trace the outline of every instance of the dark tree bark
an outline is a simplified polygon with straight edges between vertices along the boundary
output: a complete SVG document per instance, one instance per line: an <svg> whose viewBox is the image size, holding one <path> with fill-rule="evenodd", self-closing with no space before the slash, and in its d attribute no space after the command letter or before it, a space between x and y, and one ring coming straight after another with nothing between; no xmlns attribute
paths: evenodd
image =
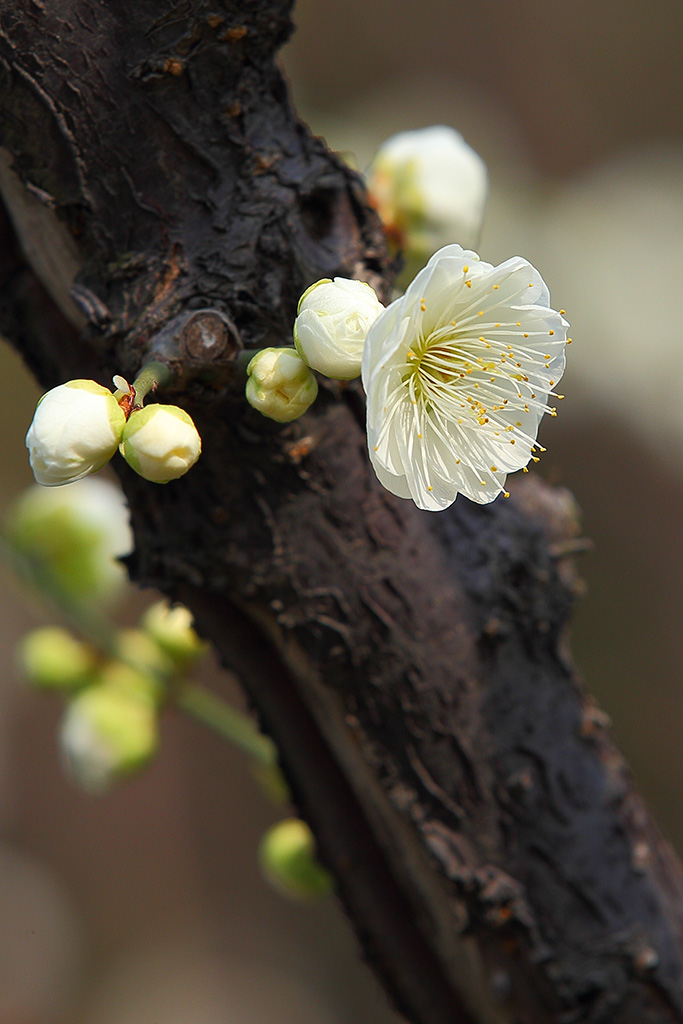
<svg viewBox="0 0 683 1024"><path fill-rule="evenodd" d="M391 275L380 226L366 203L361 180L296 120L273 55L290 32L289 0L116 0L2 0L0 27L0 234L0 327L46 388L71 377L133 376L150 357L168 362L174 381L161 397L187 407L203 435L204 455L187 477L161 488L120 467L136 533L132 576L187 603L229 667L236 668L264 728L275 738L299 810L310 822L363 948L396 1005L413 1024L526 1024L616 1021L625 1024L683 1022L683 887L680 867L652 824L594 705L583 693L566 650L566 629L576 587L571 555L581 545L572 498L531 478L513 482L511 499L479 507L462 498L445 514L425 514L381 489L368 465L360 389L326 382L309 415L283 428L250 410L235 380L237 348L289 343L298 295L312 280L337 274L368 279L386 298Z"/></svg>

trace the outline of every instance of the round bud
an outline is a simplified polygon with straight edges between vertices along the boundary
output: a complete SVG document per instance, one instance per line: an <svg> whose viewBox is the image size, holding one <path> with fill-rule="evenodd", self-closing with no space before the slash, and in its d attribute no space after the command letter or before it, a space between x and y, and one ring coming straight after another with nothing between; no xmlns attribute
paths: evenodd
<svg viewBox="0 0 683 1024"><path fill-rule="evenodd" d="M43 395L38 404L26 438L31 467L37 482L45 486L57 486L72 482L98 470L108 462L119 444L126 421L125 415L110 390L90 380L73 380L57 387Z"/></svg>
<svg viewBox="0 0 683 1024"><path fill-rule="evenodd" d="M65 630L59 627L45 627L32 630L24 636L18 647L17 656L20 669L29 683L35 687L50 690L73 690L81 687L90 681L95 664L95 658L91 650Z"/></svg>
<svg viewBox="0 0 683 1024"><path fill-rule="evenodd" d="M151 606L142 617L142 625L147 634L172 661L177 668L183 668L206 651L207 647L194 630L192 613L185 606L178 604L169 607L168 601L160 601Z"/></svg>
<svg viewBox="0 0 683 1024"><path fill-rule="evenodd" d="M345 380L360 376L364 344L368 329L384 308L371 287L364 282L337 277L333 280L324 279L309 287L301 297L294 326L294 341L297 352L313 368L328 377Z"/></svg>
<svg viewBox="0 0 683 1024"><path fill-rule="evenodd" d="M43 589L47 586L69 600L82 601L107 601L116 596L126 577L125 569L117 559L130 553L133 545L127 507L120 488L103 478L87 478L63 487L49 489L35 485L23 492L10 509L7 515L5 537L20 557L17 562L22 573Z"/></svg>
<svg viewBox="0 0 683 1024"><path fill-rule="evenodd" d="M111 787L117 780L142 768L156 752L159 740L156 710L152 704L115 685L96 684L78 693L69 703L62 721L59 738L62 757L68 774L82 788L91 794L101 794Z"/></svg>
<svg viewBox="0 0 683 1024"><path fill-rule="evenodd" d="M456 130L445 126L434 126L420 130L402 132L390 138L379 149L367 173L368 192L384 223L391 241L404 255L405 265L400 278L409 282L436 250L449 243L458 243L465 248L477 247L488 189L488 177L485 163Z"/></svg>
<svg viewBox="0 0 683 1024"><path fill-rule="evenodd" d="M166 483L183 475L195 464L201 452L201 439L192 419L184 410L172 405L153 404L132 412L124 428L120 446L121 453L132 468L142 477L155 483Z"/></svg>
<svg viewBox="0 0 683 1024"><path fill-rule="evenodd" d="M334 884L331 875L315 858L315 841L308 825L300 819L292 818L277 823L268 830L262 839L259 850L259 861L265 877L282 894L297 899L309 899L331 894Z"/></svg>
<svg viewBox="0 0 683 1024"><path fill-rule="evenodd" d="M263 415L279 422L289 422L303 415L317 397L317 382L309 368L293 348L266 348L257 353L251 360L247 368L248 379L246 387L246 396L249 403Z"/></svg>

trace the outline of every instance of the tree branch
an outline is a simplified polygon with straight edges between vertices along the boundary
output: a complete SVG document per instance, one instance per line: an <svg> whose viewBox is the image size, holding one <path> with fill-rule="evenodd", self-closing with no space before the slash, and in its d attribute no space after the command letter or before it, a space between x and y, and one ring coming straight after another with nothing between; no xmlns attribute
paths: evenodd
<svg viewBox="0 0 683 1024"><path fill-rule="evenodd" d="M451 511L431 516L381 490L368 464L358 386L325 382L310 414L285 428L259 417L235 391L233 365L240 345L288 344L298 296L312 280L337 274L364 278L387 296L391 275L379 223L365 201L361 180L296 121L273 56L290 31L289 4L278 0L119 3L102 7L88 0L18 1L4 8L0 33L0 143L11 156L0 163L2 257L0 261L0 326L46 387L71 376L132 377L150 357L169 363L174 379L168 390L196 418L205 452L189 477L159 488L121 467L136 538L132 575L186 602L227 663L238 672L264 727L276 741L298 806L310 822L366 954L399 1008L413 1024L569 1024L573 1021L660 1024L683 1021L682 870L660 838L603 728L603 717L581 690L566 650L566 628L576 587L571 556L580 543L572 498L530 479L515 484L511 499L480 508L460 497Z"/></svg>

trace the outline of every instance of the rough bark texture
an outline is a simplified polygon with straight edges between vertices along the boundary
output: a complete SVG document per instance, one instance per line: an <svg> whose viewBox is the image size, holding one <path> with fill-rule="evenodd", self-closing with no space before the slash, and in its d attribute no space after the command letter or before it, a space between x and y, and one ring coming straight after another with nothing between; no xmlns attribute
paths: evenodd
<svg viewBox="0 0 683 1024"><path fill-rule="evenodd" d="M571 497L529 478L514 484L511 499L480 508L460 498L450 512L430 516L380 489L365 452L362 397L356 385L323 384L319 401L304 419L284 428L257 416L238 391L232 361L237 347L288 343L298 295L312 280L336 274L361 277L387 295L391 275L379 224L365 202L361 181L296 120L273 56L290 31L288 0L212 1L3 0L0 10L0 328L47 387L70 377L132 376L150 356L170 362L175 381L163 397L187 407L203 434L204 454L189 476L161 488L120 467L137 537L132 575L186 602L229 666L237 670L264 727L276 739L298 807L311 824L366 955L398 1007L413 1024L568 1024L579 1021L654 1024L683 1021L683 887L680 867L656 831L604 729L602 716L581 690L566 649L566 626L576 588L572 561L579 528Z"/></svg>

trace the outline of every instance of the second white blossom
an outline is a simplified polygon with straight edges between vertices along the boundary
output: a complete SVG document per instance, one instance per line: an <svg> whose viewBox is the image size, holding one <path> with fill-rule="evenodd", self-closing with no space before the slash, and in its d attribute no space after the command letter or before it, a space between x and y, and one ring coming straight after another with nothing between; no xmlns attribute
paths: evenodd
<svg viewBox="0 0 683 1024"><path fill-rule="evenodd" d="M451 244L437 252L409 286L404 296L392 303L370 328L365 346L362 375L368 403L367 420L370 457L380 482L395 495L412 498L420 508L436 511L450 506L460 492L475 502L488 503L503 491L507 474L525 467L539 447L536 438L542 414L556 412L547 402L564 371L568 324L562 313L551 309L548 289L536 268L518 256L495 267L480 260L476 253Z"/></svg>

